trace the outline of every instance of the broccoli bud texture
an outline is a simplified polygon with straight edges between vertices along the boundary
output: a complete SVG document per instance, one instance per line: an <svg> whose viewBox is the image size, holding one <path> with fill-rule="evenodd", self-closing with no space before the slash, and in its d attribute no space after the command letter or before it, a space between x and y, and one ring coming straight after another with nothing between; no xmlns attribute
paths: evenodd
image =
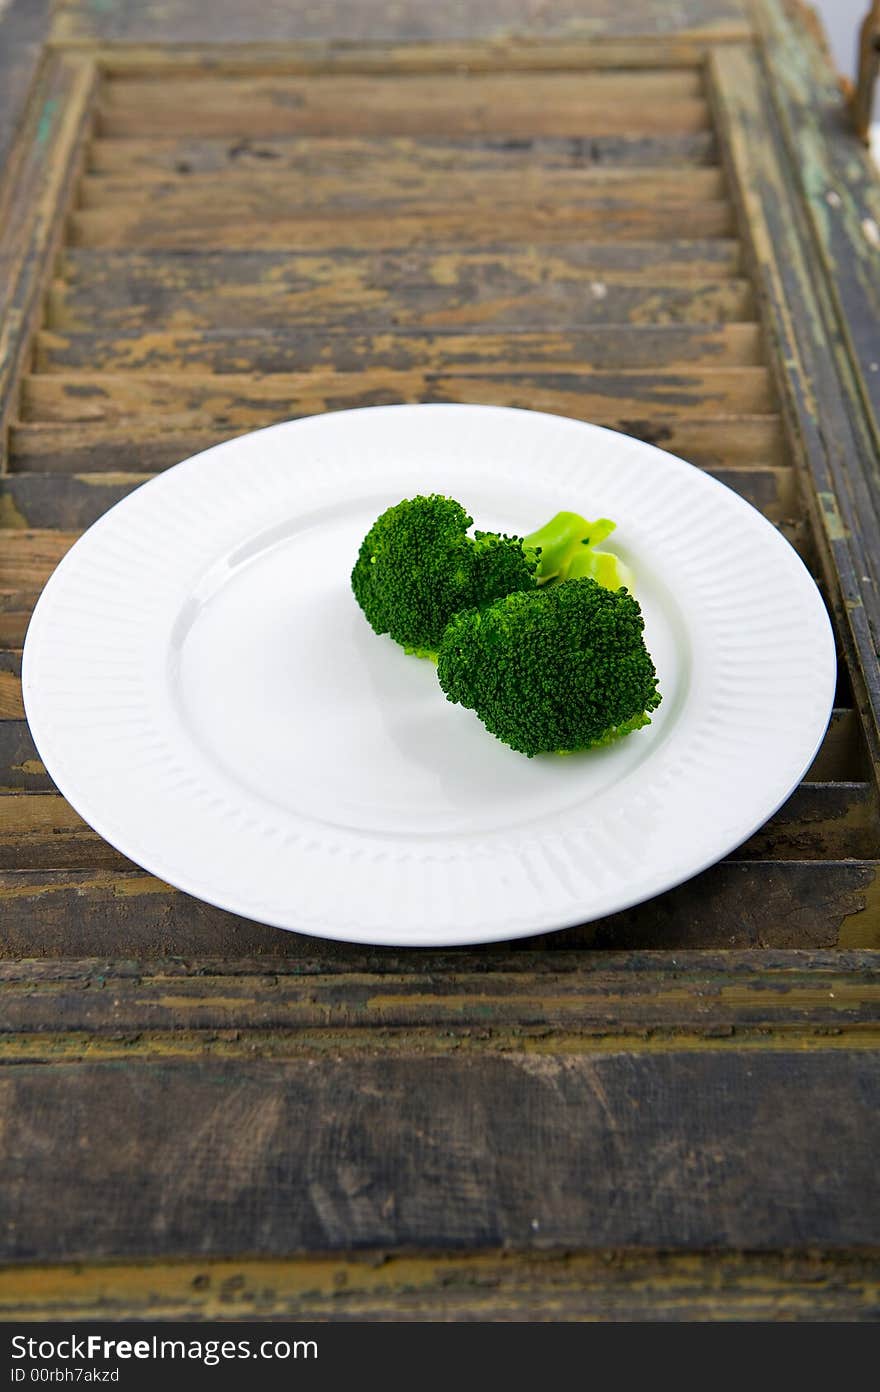
<svg viewBox="0 0 880 1392"><path fill-rule="evenodd" d="M447 699L475 711L487 729L503 742L530 757L543 752L572 752L607 743L650 722L650 714L661 702L655 669L643 639L643 620L638 602L625 589L609 590L587 575L556 585L510 593L484 609L471 608L454 616L443 634L438 657L438 678Z"/></svg>
<svg viewBox="0 0 880 1392"><path fill-rule="evenodd" d="M461 610L485 607L513 592L529 592L548 581L564 578L574 560L583 565L592 534L603 538L614 524L590 523L575 513L560 513L544 527L526 538L486 532L467 533L473 520L456 500L433 494L405 500L383 512L363 540L351 577L353 592L370 625L378 635L387 633L410 653L435 658L447 623Z"/></svg>

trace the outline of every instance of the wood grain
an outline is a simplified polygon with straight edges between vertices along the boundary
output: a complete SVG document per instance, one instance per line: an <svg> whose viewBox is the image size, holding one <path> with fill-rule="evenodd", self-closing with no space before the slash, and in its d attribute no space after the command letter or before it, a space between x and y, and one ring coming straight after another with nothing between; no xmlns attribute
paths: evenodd
<svg viewBox="0 0 880 1392"><path fill-rule="evenodd" d="M99 110L98 133L106 138L193 135L259 139L293 135L327 136L453 136L470 135L515 137L675 133L685 134L708 128L709 118L699 74L684 69L632 74L624 72L477 74L448 73L416 76L218 77L140 79L134 76L104 84Z"/></svg>
<svg viewBox="0 0 880 1392"><path fill-rule="evenodd" d="M87 474L13 473L0 477L0 516L7 525L31 529L81 530L89 527L108 509L154 475L148 473L134 474L108 472ZM771 521L778 522L796 516L799 510L796 475L791 468L708 468L708 472L760 509Z"/></svg>
<svg viewBox="0 0 880 1392"><path fill-rule="evenodd" d="M230 203L214 214L207 208L183 219L161 205L144 209L114 208L72 213L66 229L70 245L88 247L136 247L177 249L282 247L292 251L341 247L353 242L360 248L402 248L453 242L476 246L519 237L523 243L567 240L583 232L593 240L642 240L660 237L730 237L735 227L732 210L726 201L644 203L609 198L578 202L498 205L477 199L457 205L446 201L417 203L387 210L346 209L344 214L302 212L253 221L248 211L240 212Z"/></svg>
<svg viewBox="0 0 880 1392"><path fill-rule="evenodd" d="M230 427L172 430L161 417L140 417L115 427L83 423L35 423L13 426L10 433L10 463L14 471L93 473L102 471L148 473L163 469L236 434ZM683 457L702 468L738 468L760 462L761 466L786 467L789 455L778 414L706 418L687 416L654 418L650 413L633 417L613 412L593 422L616 428ZM520 394L502 381L486 377L475 384L465 378L455 400L488 404L520 405L530 409L559 409L560 394L525 391ZM365 392L337 401L334 408L398 403L402 398L391 392ZM7 543L26 552L30 545L11 535ZM578 415L577 404L569 395L566 401L570 414ZM417 400L446 400L450 397L418 396ZM3 563L0 559L0 590L5 585ZM304 406L293 414L309 414ZM39 571L41 584L49 572Z"/></svg>
<svg viewBox="0 0 880 1392"><path fill-rule="evenodd" d="M880 1245L880 1211L874 1199L880 1108L880 1054L858 1050L805 1055L794 1052L525 1057L505 1056L328 1060L71 1063L60 1069L23 1064L5 1072L1 1160L14 1221L5 1226L0 1250L6 1261L224 1254L259 1250L266 1255L376 1248L455 1250L631 1247L688 1250ZM138 1156L138 1183L130 1181L131 1155ZM65 1203L51 1201L63 1177Z"/></svg>
<svg viewBox="0 0 880 1392"><path fill-rule="evenodd" d="M575 946L678 951L686 948L880 946L880 905L876 862L747 861L722 863L678 888L635 908L595 923L530 940L530 951L543 946L559 951ZM215 956L269 953L294 956L316 950L314 942L236 917L173 890L145 873L61 869L0 872L0 895L6 930L0 956L168 956L195 952ZM330 943L323 948L332 955L341 949ZM426 971L431 959L421 956Z"/></svg>
<svg viewBox="0 0 880 1392"><path fill-rule="evenodd" d="M608 243L533 248L488 247L482 250L447 248L322 254L247 250L187 253L70 249L63 258L63 278L54 283L47 303L47 327L61 331L143 332L221 328L271 328L294 321L299 326L329 328L345 324L358 330L455 329L463 326L533 328L563 331L601 323L717 323L754 319L754 302L748 281L723 268L739 255L728 243L714 250L702 243Z"/></svg>
<svg viewBox="0 0 880 1392"><path fill-rule="evenodd" d="M526 1254L509 1252L419 1256L396 1256L384 1249L346 1258L254 1258L60 1264L18 1264L0 1271L0 1310L8 1321L105 1319L393 1321L628 1321L876 1321L880 1311L880 1262L873 1252L760 1253L659 1253L610 1251Z"/></svg>
<svg viewBox="0 0 880 1392"><path fill-rule="evenodd" d="M353 374L316 369L306 374L255 376L240 374L158 374L146 372L121 374L35 374L23 378L20 405L21 421L93 423L112 426L139 416L161 417L169 428L209 429L216 423L242 430L296 413L309 413L380 394L397 400L492 400L497 404L534 403L534 407L589 419L625 418L644 414L656 419L688 413L700 417L772 413L775 402L766 368L758 367L609 372L529 373L507 371L488 378L477 369L461 375L363 369Z"/></svg>
<svg viewBox="0 0 880 1392"><path fill-rule="evenodd" d="M597 164L583 168L561 169L526 162L517 167L462 168L457 160L433 169L420 159L406 158L394 163L383 157L374 164L365 159L337 171L322 161L322 167L304 172L290 170L276 171L272 164L215 173L178 175L161 180L145 180L141 174L112 177L85 176L79 181L75 200L76 208L125 214L161 210L163 216L197 220L207 213L221 219L229 213L259 221L294 217L301 213L387 211L390 216L427 203L489 202L500 209L552 203L573 207L604 199L656 205L671 202L701 203L726 197L726 182L719 167L626 168Z"/></svg>
<svg viewBox="0 0 880 1392"><path fill-rule="evenodd" d="M363 333L345 329L272 326L256 329L226 329L109 334L82 330L62 333L45 329L36 335L33 366L38 372L95 371L298 372L321 368L351 373L364 367L463 372L477 368L482 370L567 371L758 365L764 353L758 324L731 323L722 325L602 325L567 331L541 330L421 330Z"/></svg>
<svg viewBox="0 0 880 1392"><path fill-rule="evenodd" d="M640 136L500 137L417 138L405 136L325 136L317 140L297 136L258 140L211 137L92 139L87 154L87 168L92 175L144 180L264 170L310 177L317 172L356 175L366 166L430 173L458 170L561 170L650 168L654 171L674 166L686 180L694 168L716 164L718 151L712 131L684 135L647 134Z"/></svg>
<svg viewBox="0 0 880 1392"><path fill-rule="evenodd" d="M852 362L841 348L843 329L827 284L827 268L817 256L815 238L799 210L802 190L755 58L746 52L730 52L713 56L711 71L720 129L727 140L730 164L773 337L786 368L783 381L783 406L796 425L796 449L810 483L807 505L875 770L880 770L880 667L877 663L875 635L880 627L880 526L874 500L876 492L876 443L853 376Z"/></svg>
<svg viewBox="0 0 880 1392"><path fill-rule="evenodd" d="M340 39L348 42L429 41L434 44L453 39L539 38L558 34L567 40L679 36L687 40L716 41L746 37L752 30L740 0L634 0L625 7L612 0L591 0L588 12L579 0L557 0L551 8L530 0L479 0L478 4L430 7L418 0L327 0L320 5L274 0L246 13L236 0L216 0L211 11L210 34L206 36L205 12L200 0L165 0L145 6L137 0L120 0L111 7L97 7L86 0L64 0L55 17L53 39L65 43L188 44L204 45L206 37L218 45L295 42Z"/></svg>

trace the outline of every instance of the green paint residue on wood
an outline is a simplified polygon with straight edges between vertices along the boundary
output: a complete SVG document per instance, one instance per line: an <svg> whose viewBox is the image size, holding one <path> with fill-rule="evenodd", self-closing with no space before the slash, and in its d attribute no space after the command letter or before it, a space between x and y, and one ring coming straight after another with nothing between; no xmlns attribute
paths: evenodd
<svg viewBox="0 0 880 1392"><path fill-rule="evenodd" d="M851 534L841 519L835 495L831 492L821 490L817 495L822 511L827 533L830 540L835 541L846 539Z"/></svg>
<svg viewBox="0 0 880 1392"><path fill-rule="evenodd" d="M57 98L53 97L47 99L43 107L38 123L36 135L37 143L44 144L48 139L59 102Z"/></svg>

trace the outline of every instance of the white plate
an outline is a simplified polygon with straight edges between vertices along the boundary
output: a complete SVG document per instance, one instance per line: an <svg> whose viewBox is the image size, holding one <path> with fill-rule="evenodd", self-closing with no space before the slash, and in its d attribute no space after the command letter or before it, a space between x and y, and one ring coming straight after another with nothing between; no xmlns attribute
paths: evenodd
<svg viewBox="0 0 880 1392"><path fill-rule="evenodd" d="M42 759L64 796L99 833L131 859L182 890L246 917L324 937L393 945L454 945L510 938L583 922L623 909L679 883L738 846L778 808L810 765L828 722L835 684L835 652L829 621L815 585L793 549L758 512L717 481L664 451L601 428L541 413L467 405L416 405L347 411L288 422L211 448L149 482L109 511L71 549L45 587L27 634L22 677L27 715ZM528 759L497 742L470 712L445 702L434 667L373 634L352 597L348 580L360 540L380 510L404 497L435 491L458 497L483 528L527 532L561 508L618 520L613 545L633 569L664 699L650 726L609 748L576 756Z"/></svg>

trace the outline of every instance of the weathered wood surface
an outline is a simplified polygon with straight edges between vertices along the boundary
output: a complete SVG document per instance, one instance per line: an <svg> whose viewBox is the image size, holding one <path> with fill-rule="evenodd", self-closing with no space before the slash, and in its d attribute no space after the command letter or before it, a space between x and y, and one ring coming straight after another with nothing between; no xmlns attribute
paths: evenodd
<svg viewBox="0 0 880 1392"><path fill-rule="evenodd" d="M608 1248L767 1250L880 1245L880 1209L876 1196L876 1155L880 1137L880 1053L869 1051L802 1053L795 1050L551 1057L504 1055L328 1060L180 1060L125 1064L73 1062L57 1069L23 1064L6 1072L0 1155L11 1214L2 1242L7 1260L116 1258L261 1250L265 1255L391 1247L397 1250ZM51 1201L63 1173L64 1204ZM131 1156L137 1156L137 1184L131 1182Z"/></svg>
<svg viewBox="0 0 880 1392"><path fill-rule="evenodd" d="M77 185L76 208L126 216L158 209L167 217L197 218L204 213L218 217L232 209L244 219L259 220L292 217L298 213L385 211L391 216L413 204L485 201L500 207L557 202L576 206L592 200L623 200L653 205L671 201L697 204L726 197L726 182L719 167L697 167L686 170L687 187L682 188L683 172L680 168L625 168L603 165L557 169L526 163L507 167L464 168L451 151L443 168L427 170L421 160L409 158L392 165L381 153L376 163L365 158L338 171L326 160L323 167L298 173L267 168L150 180L140 174L112 177L84 176Z"/></svg>
<svg viewBox="0 0 880 1392"><path fill-rule="evenodd" d="M144 416L114 427L91 423L29 423L13 426L10 432L10 460L12 469L36 472L90 473L102 471L148 473L163 469L238 433L231 425L171 430L162 418ZM655 418L648 412L635 416L612 411L602 418L591 417L594 423L616 428L672 452L703 468L735 468L757 464L774 468L787 466L789 455L778 414L704 418L689 415ZM454 398L442 393L400 394L390 390L357 391L346 397L309 396L285 409L285 419L325 410L414 401L458 401L528 407L579 416L577 393L522 391L498 376L475 379L461 378ZM4 540L21 557L31 547L16 536ZM5 564L0 557L0 590L4 587ZM279 418L267 413L261 423L267 425ZM44 584L50 571L35 572Z"/></svg>
<svg viewBox="0 0 880 1392"><path fill-rule="evenodd" d="M338 247L354 236L362 248L396 248L457 241L475 246L519 235L527 243L573 239L580 230L595 238L642 240L658 236L729 236L734 229L733 214L726 201L668 203L652 206L608 198L567 204L512 204L505 207L477 200L458 206L444 202L415 204L388 212L346 209L342 226L341 215L280 215L277 219L252 222L232 207L213 216L209 210L184 220L161 208L120 214L117 210L76 212L70 215L68 233L72 246L123 247L132 244L148 248L259 247L288 247L291 251Z"/></svg>
<svg viewBox="0 0 880 1392"><path fill-rule="evenodd" d="M529 950L542 946L559 951L574 946L677 951L690 948L880 946L880 895L877 888L877 861L725 861L684 885L638 907L591 924L529 940ZM105 869L81 870L60 869L0 872L0 903L3 907L5 930L0 956L164 956L206 953L215 956L268 953L297 956L309 940L244 920L175 891L143 872ZM331 953L342 950L329 944L323 949Z"/></svg>
<svg viewBox="0 0 880 1392"><path fill-rule="evenodd" d="M689 413L697 417L771 414L776 402L765 367L601 372L505 372L489 382L478 368L462 374L376 371L366 368L352 374L316 369L307 374L257 376L242 374L156 374L148 372L121 374L35 374L22 380L20 404L21 421L88 423L113 426L143 416L163 419L169 428L207 429L216 424L246 429L299 412L322 409L318 403L355 401L382 392L398 399L459 400L467 396L486 397L490 394L548 410L556 402L559 414L576 414L585 420L647 416L657 419Z"/></svg>
<svg viewBox="0 0 880 1392"><path fill-rule="evenodd" d="M10 159L13 143L22 123L29 95L43 57L44 45L49 26L50 0L9 0L0 10L0 170L5 169Z"/></svg>
<svg viewBox="0 0 880 1392"><path fill-rule="evenodd" d="M6 526L33 529L59 529L67 531L87 528L109 508L154 475L148 473L136 474L97 472L92 474L12 473L0 477L0 517ZM709 468L705 470L745 498L776 523L796 515L799 509L796 493L797 478L792 468Z"/></svg>
<svg viewBox="0 0 880 1392"><path fill-rule="evenodd" d="M396 1256L384 1250L348 1258L188 1260L12 1266L0 1271L0 1310L8 1321L43 1319L123 1319L236 1320L505 1321L617 1320L874 1322L880 1313L880 1258L872 1252L662 1254L613 1251L566 1253Z"/></svg>
<svg viewBox="0 0 880 1392"><path fill-rule="evenodd" d="M839 81L828 54L811 29L797 24L780 0L765 0L761 15L762 48L769 76L769 90L784 131L792 171L822 257L823 283L836 308L841 334L849 349L849 364L869 409L867 414L873 442L860 465L876 491L880 445L880 348L877 341L880 322L880 181L870 153L853 140L850 113L842 100Z"/></svg>
<svg viewBox="0 0 880 1392"><path fill-rule="evenodd" d="M58 57L48 59L41 67L14 152L7 160L0 179L0 471L4 468L7 425L14 402L17 374L21 370L49 264L59 239L77 153L83 141L88 108L94 88L94 69L89 60Z"/></svg>
<svg viewBox="0 0 880 1392"><path fill-rule="evenodd" d="M784 410L795 425L796 449L810 483L806 496L875 770L880 768L880 670L876 654L876 635L880 628L880 523L876 509L876 446L841 337L840 316L835 313L825 265L817 261L811 228L804 223L799 176L788 152L757 61L748 51L715 52L711 68L720 129L726 138L735 192L740 203L777 356L787 365L782 380Z"/></svg>
<svg viewBox="0 0 880 1392"><path fill-rule="evenodd" d="M599 325L566 331L550 329L419 329L366 333L337 328L268 326L264 328L112 333L41 330L34 345L34 369L40 372L100 371L298 372L321 368L349 373L364 368L403 370L464 371L474 370L567 371L697 367L755 366L763 360L760 327L754 323L730 323L722 325L665 324Z"/></svg>
<svg viewBox="0 0 880 1392"><path fill-rule="evenodd" d="M348 947L330 956L132 961L99 958L0 962L0 1056L6 1063L183 1057L202 1051L214 1057L327 1057L344 1037L347 1051L363 1055L517 1050L534 1054L629 1051L635 1053L767 1049L865 1047L880 1036L880 987L872 954L854 952L686 952L671 963L666 954L572 951L548 955L506 945L483 952L429 953L426 971L422 954Z"/></svg>
<svg viewBox="0 0 880 1392"><path fill-rule="evenodd" d="M323 136L319 142L307 137L285 137L258 140L211 137L92 139L87 153L86 170L92 175L148 181L212 174L266 171L310 177L318 173L359 176L365 167L418 174L515 169L576 170L680 169L688 179L693 168L717 164L718 150L712 130L686 134L646 134L635 136L593 136L583 132L571 137L420 137Z"/></svg>
<svg viewBox="0 0 880 1392"><path fill-rule="evenodd" d="M61 278L53 283L47 308L47 326L58 331L145 332L233 327L246 331L294 322L304 328L349 325L357 331L474 326L489 330L502 326L568 330L594 324L697 322L710 325L755 317L750 282L736 274L738 255L728 242L711 249L703 241L659 244L542 244L540 251L522 246L404 248L394 251L313 253L299 251L141 252L76 248L64 253Z"/></svg>
<svg viewBox="0 0 880 1392"><path fill-rule="evenodd" d="M383 43L397 41L468 39L536 38L558 35L564 39L680 36L686 39L720 41L748 36L751 27L741 0L634 0L624 7L612 0L556 0L552 7L532 0L484 0L466 5L435 6L412 0L322 0L321 4L272 0L245 10L237 0L216 0L207 24L203 0L169 0L145 5L139 0L119 0L111 6L91 4L86 0L63 0L56 10L53 37L56 42L71 43L240 44L311 40Z"/></svg>
<svg viewBox="0 0 880 1392"><path fill-rule="evenodd" d="M526 138L549 136L679 134L705 130L710 123L699 74L684 70L639 73L639 102L633 103L633 81L625 72L484 74L448 73L416 76L218 77L161 76L156 80L132 78L107 82L102 91L97 130L104 137L228 136L237 139L257 139L296 135L327 136L447 136L480 135Z"/></svg>

